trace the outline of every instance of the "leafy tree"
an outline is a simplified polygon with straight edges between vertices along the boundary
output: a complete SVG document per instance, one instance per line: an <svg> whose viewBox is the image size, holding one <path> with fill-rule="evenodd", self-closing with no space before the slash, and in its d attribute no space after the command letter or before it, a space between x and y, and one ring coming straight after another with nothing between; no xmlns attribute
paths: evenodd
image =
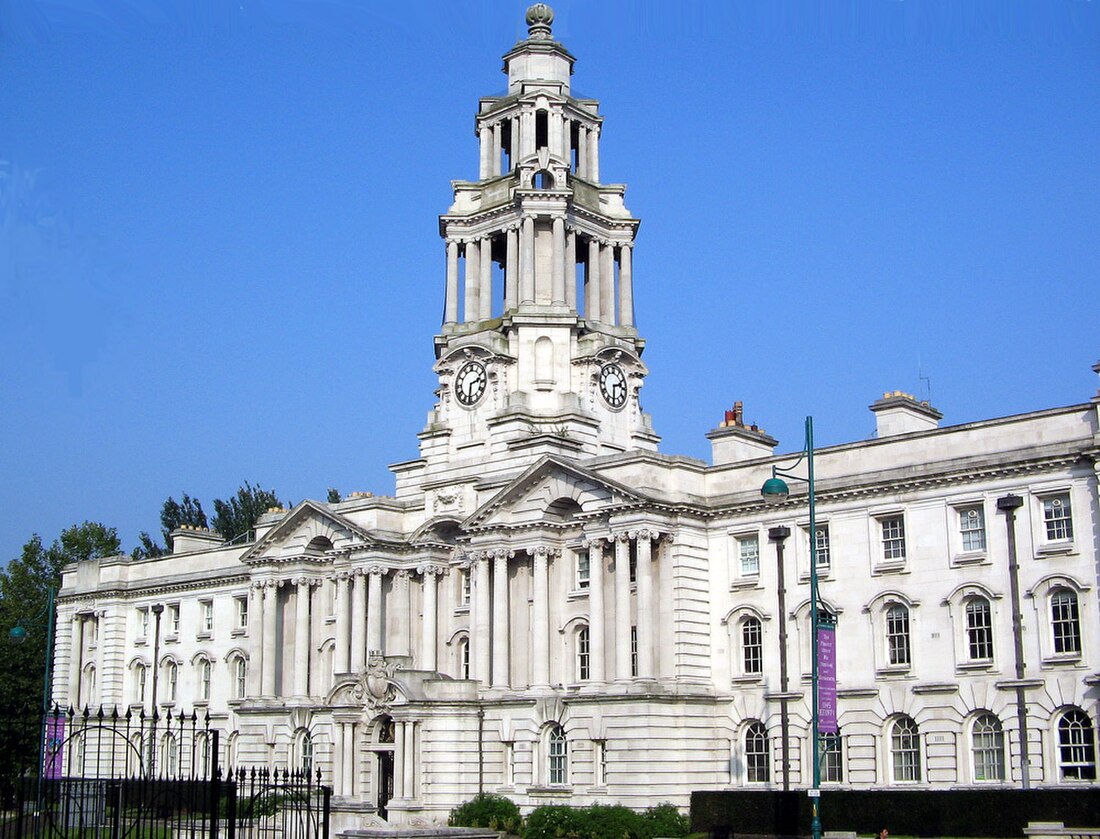
<svg viewBox="0 0 1100 839"><path fill-rule="evenodd" d="M139 538L139 546L132 551L133 558L138 559L144 559L158 557L163 555L168 552L152 538L147 531L141 531Z"/></svg>
<svg viewBox="0 0 1100 839"><path fill-rule="evenodd" d="M206 515L202 508L201 502L183 492L180 503L170 496L163 504L160 517L165 543L170 552L174 543L170 533L183 525L205 528L209 526Z"/></svg>
<svg viewBox="0 0 1100 839"><path fill-rule="evenodd" d="M226 501L216 498L213 503L215 512L211 526L226 539L232 541L240 539L251 540L256 522L269 508L284 506L274 491L261 489L246 482L238 490L235 496Z"/></svg>
<svg viewBox="0 0 1100 839"><path fill-rule="evenodd" d="M117 555L122 551L116 530L93 521L69 527L47 548L37 533L26 542L19 557L10 561L0 573L0 642L5 647L0 658L0 754L10 757L0 765L0 799L10 794L12 781L24 770L33 767L38 757L37 747L49 624L51 619L47 608L50 590L59 588L62 568L71 563ZM22 626L25 630L21 643L11 643L9 633L15 626Z"/></svg>
<svg viewBox="0 0 1100 839"><path fill-rule="evenodd" d="M327 502L331 504L340 503L342 499L340 492L335 488L330 487L327 491Z"/></svg>

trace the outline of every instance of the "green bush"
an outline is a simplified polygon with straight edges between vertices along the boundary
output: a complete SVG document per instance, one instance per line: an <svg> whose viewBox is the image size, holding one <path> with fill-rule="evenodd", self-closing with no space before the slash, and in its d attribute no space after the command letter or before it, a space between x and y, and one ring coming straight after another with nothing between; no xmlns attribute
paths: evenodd
<svg viewBox="0 0 1100 839"><path fill-rule="evenodd" d="M647 809L642 816L643 825L642 830L642 839L651 839L655 837L683 837L688 835L690 831L690 820L672 804L666 802Z"/></svg>
<svg viewBox="0 0 1100 839"><path fill-rule="evenodd" d="M535 808L526 819L523 833L524 839L582 839L586 834L584 830L584 810L561 805L546 805Z"/></svg>
<svg viewBox="0 0 1100 839"><path fill-rule="evenodd" d="M582 839L641 839L642 815L622 805L593 805L579 811L580 821L583 827L581 834Z"/></svg>
<svg viewBox="0 0 1100 839"><path fill-rule="evenodd" d="M508 833L519 833L522 821L517 805L506 797L490 794L480 794L451 811L448 822L452 826L473 827L504 831Z"/></svg>

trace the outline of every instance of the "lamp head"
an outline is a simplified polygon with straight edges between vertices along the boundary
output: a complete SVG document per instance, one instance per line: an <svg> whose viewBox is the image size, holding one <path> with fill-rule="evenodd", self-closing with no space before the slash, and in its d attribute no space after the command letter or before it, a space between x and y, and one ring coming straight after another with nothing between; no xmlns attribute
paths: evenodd
<svg viewBox="0 0 1100 839"><path fill-rule="evenodd" d="M9 630L9 638L12 643L17 644L21 644L26 640L27 634L27 630L21 625L17 625Z"/></svg>
<svg viewBox="0 0 1100 839"><path fill-rule="evenodd" d="M784 502L789 496L789 488L785 481L780 478L773 476L765 481L761 489L761 494L766 504L774 505Z"/></svg>

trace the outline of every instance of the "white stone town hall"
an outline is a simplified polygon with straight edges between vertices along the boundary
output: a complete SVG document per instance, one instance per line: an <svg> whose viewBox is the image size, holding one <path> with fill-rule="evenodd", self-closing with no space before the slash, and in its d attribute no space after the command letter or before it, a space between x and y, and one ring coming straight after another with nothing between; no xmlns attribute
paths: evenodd
<svg viewBox="0 0 1100 839"><path fill-rule="evenodd" d="M1100 460L1100 400L945 428L933 407L895 391L876 402L877 436L817 451L817 531L810 534L804 489L778 507L764 507L759 490L775 462L775 439L743 423L737 407L711 433L713 463L658 453L658 436L639 399L647 373L635 318L632 249L639 222L624 205L624 186L600 181L598 102L570 94L574 57L551 36L552 12L541 3L528 10L529 36L504 55L507 93L478 101L479 179L455 182L453 206L439 219L446 250L444 322L435 340L439 386L414 460L395 464L396 492L269 511L251 544L227 545L212 531L177 530L172 555L142 561L123 556L67 568L59 601L54 697L63 704L149 709L155 667L160 709L203 707L223 733L223 763L313 766L334 789L338 824L393 823L435 822L480 789L507 795L526 808L543 803L687 804L691 790L730 787L809 786L809 562L818 563L823 606L837 618L839 736L828 739L822 771L825 785L945 787L1022 784L1020 708L1026 720L1029 784L1095 784L1100 682L1097 465ZM1015 537L1018 566L1010 564L1009 533Z"/></svg>

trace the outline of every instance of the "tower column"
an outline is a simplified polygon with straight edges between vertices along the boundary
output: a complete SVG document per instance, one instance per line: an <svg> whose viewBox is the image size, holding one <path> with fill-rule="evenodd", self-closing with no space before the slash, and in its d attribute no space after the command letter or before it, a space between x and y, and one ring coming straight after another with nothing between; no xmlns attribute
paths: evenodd
<svg viewBox="0 0 1100 839"><path fill-rule="evenodd" d="M376 565L369 568L367 575L368 582L367 605L367 649L368 655L378 652L383 652L382 619L382 578L385 571L383 567Z"/></svg>
<svg viewBox="0 0 1100 839"><path fill-rule="evenodd" d="M566 305L566 291L565 286L566 282L565 267L566 248L565 239L565 223L563 218L555 217L552 223L552 283L551 296L553 305Z"/></svg>
<svg viewBox="0 0 1100 839"><path fill-rule="evenodd" d="M520 304L534 303L535 299L534 229L534 216L524 215L522 222L521 234L520 273Z"/></svg>
<svg viewBox="0 0 1100 839"><path fill-rule="evenodd" d="M594 128L588 132L588 141L589 145L588 154L588 179L594 183L598 183L600 178L599 169L599 128Z"/></svg>
<svg viewBox="0 0 1100 839"><path fill-rule="evenodd" d="M277 585L274 580L269 580L264 588L263 633L263 652L261 686L261 695L271 697L276 695L275 672L277 638L276 637Z"/></svg>
<svg viewBox="0 0 1100 839"><path fill-rule="evenodd" d="M457 323L458 317L458 242L449 238L446 242L447 263L446 268L445 311L444 322L448 324Z"/></svg>
<svg viewBox="0 0 1100 839"><path fill-rule="evenodd" d="M511 552L506 550L495 550L493 556L492 646L492 687L507 687L510 681L509 674L509 643L508 560Z"/></svg>
<svg viewBox="0 0 1100 839"><path fill-rule="evenodd" d="M628 533L620 533L615 536L615 569L614 573L615 601L615 680L624 681L631 679L631 632L629 566L630 542Z"/></svg>
<svg viewBox="0 0 1100 839"><path fill-rule="evenodd" d="M564 262L565 294L566 305L573 310L577 310L576 299L576 234L573 229L569 229L566 235L566 242Z"/></svg>
<svg viewBox="0 0 1100 839"><path fill-rule="evenodd" d="M637 586L638 604L637 637L638 653L638 677L651 679L654 675L654 640L659 629L657 611L654 607L653 594L654 589L653 580L652 545L658 534L642 529L635 534L637 548L638 582Z"/></svg>
<svg viewBox="0 0 1100 839"><path fill-rule="evenodd" d="M492 172L491 159L491 155L493 147L493 132L491 128L487 126L482 126L479 131L480 151L479 180L483 180L491 177Z"/></svg>
<svg viewBox="0 0 1100 839"><path fill-rule="evenodd" d="M487 553L481 552L477 554L474 569L474 578L473 593L475 612L475 625L472 640L477 640L473 649L474 657L474 677L486 687L490 684L491 651L490 646L490 614L489 561Z"/></svg>
<svg viewBox="0 0 1100 839"><path fill-rule="evenodd" d="M549 146L551 155L557 157L564 157L565 144L563 140L564 134L563 127L565 122L561 111L551 111L549 115Z"/></svg>
<svg viewBox="0 0 1100 839"><path fill-rule="evenodd" d="M625 326L634 326L633 313L632 264L632 244L624 243L620 248L619 293L619 303L618 324Z"/></svg>
<svg viewBox="0 0 1100 839"><path fill-rule="evenodd" d="M604 541L594 539L587 542L589 554L589 595L590 667L592 680L598 682L605 681L605 643L604 586Z"/></svg>
<svg viewBox="0 0 1100 839"><path fill-rule="evenodd" d="M586 264L585 309L584 315L586 320L593 322L601 321L600 289L600 244L597 238L590 236L588 240L588 256Z"/></svg>
<svg viewBox="0 0 1100 839"><path fill-rule="evenodd" d="M262 582L254 582L250 591L251 599L249 607L249 661L246 675L248 696L257 696L261 694L262 679L264 624L264 587ZM78 648L74 646L74 656Z"/></svg>
<svg viewBox="0 0 1100 839"><path fill-rule="evenodd" d="M393 617L393 626L392 635L395 645L394 650L387 649L388 653L404 656L409 655L411 651L410 588L408 571L401 570L396 572L393 577L393 585L391 595L394 608L391 613Z"/></svg>
<svg viewBox="0 0 1100 839"><path fill-rule="evenodd" d="M434 672L437 668L436 644L437 628L437 581L440 570L437 566L427 565L421 565L419 569L422 576L422 608L423 612L421 646L421 669Z"/></svg>
<svg viewBox="0 0 1100 839"><path fill-rule="evenodd" d="M510 117L510 135L509 152L510 166L509 171L514 171L516 167L516 162L519 156L520 150L519 140L520 134L520 121L518 117Z"/></svg>
<svg viewBox="0 0 1100 839"><path fill-rule="evenodd" d="M349 581L346 572L339 572L333 581L336 587L336 615L334 661L334 673L343 673L348 671L349 636L350 630L350 604Z"/></svg>
<svg viewBox="0 0 1100 839"><path fill-rule="evenodd" d="M519 253L519 237L517 225L508 226L506 233L505 295L505 310L514 309L518 303Z"/></svg>
<svg viewBox="0 0 1100 839"><path fill-rule="evenodd" d="M480 266L479 253L479 246L477 240L470 240L465 243L465 254L466 258L464 282L465 286L465 304L463 322L469 322L479 319L479 270Z"/></svg>
<svg viewBox="0 0 1100 839"><path fill-rule="evenodd" d="M519 119L520 133L519 144L520 158L525 159L535 153L535 112L527 109L521 112ZM515 139L512 146L515 147Z"/></svg>
<svg viewBox="0 0 1100 839"><path fill-rule="evenodd" d="M491 161L491 175L494 177L501 175L501 161L503 149L502 130L503 122L499 121L493 126L493 138L492 142L493 146Z"/></svg>
<svg viewBox="0 0 1100 839"><path fill-rule="evenodd" d="M310 594L311 584L308 579L299 578L296 584L293 695L300 697L308 695L309 655L310 649Z"/></svg>
<svg viewBox="0 0 1100 839"><path fill-rule="evenodd" d="M366 580L361 570L358 570L353 578L351 631L350 642L350 670L357 673L363 669L364 661L366 618Z"/></svg>
<svg viewBox="0 0 1100 839"><path fill-rule="evenodd" d="M608 324L615 324L614 267L614 251L611 242L604 242L601 247L600 286L601 320Z"/></svg>
<svg viewBox="0 0 1100 839"><path fill-rule="evenodd" d="M536 687L545 687L549 685L548 566L549 551L548 547L538 546L533 551L532 566L533 576L532 585L533 595L531 633L533 647L532 654L532 685Z"/></svg>
<svg viewBox="0 0 1100 839"><path fill-rule="evenodd" d="M479 302L479 320L489 320L492 316L492 241L490 237L484 237L480 243Z"/></svg>
<svg viewBox="0 0 1100 839"><path fill-rule="evenodd" d="M577 158L577 174L582 178L588 179L588 152L587 127L581 123L577 123L577 142L576 146Z"/></svg>

